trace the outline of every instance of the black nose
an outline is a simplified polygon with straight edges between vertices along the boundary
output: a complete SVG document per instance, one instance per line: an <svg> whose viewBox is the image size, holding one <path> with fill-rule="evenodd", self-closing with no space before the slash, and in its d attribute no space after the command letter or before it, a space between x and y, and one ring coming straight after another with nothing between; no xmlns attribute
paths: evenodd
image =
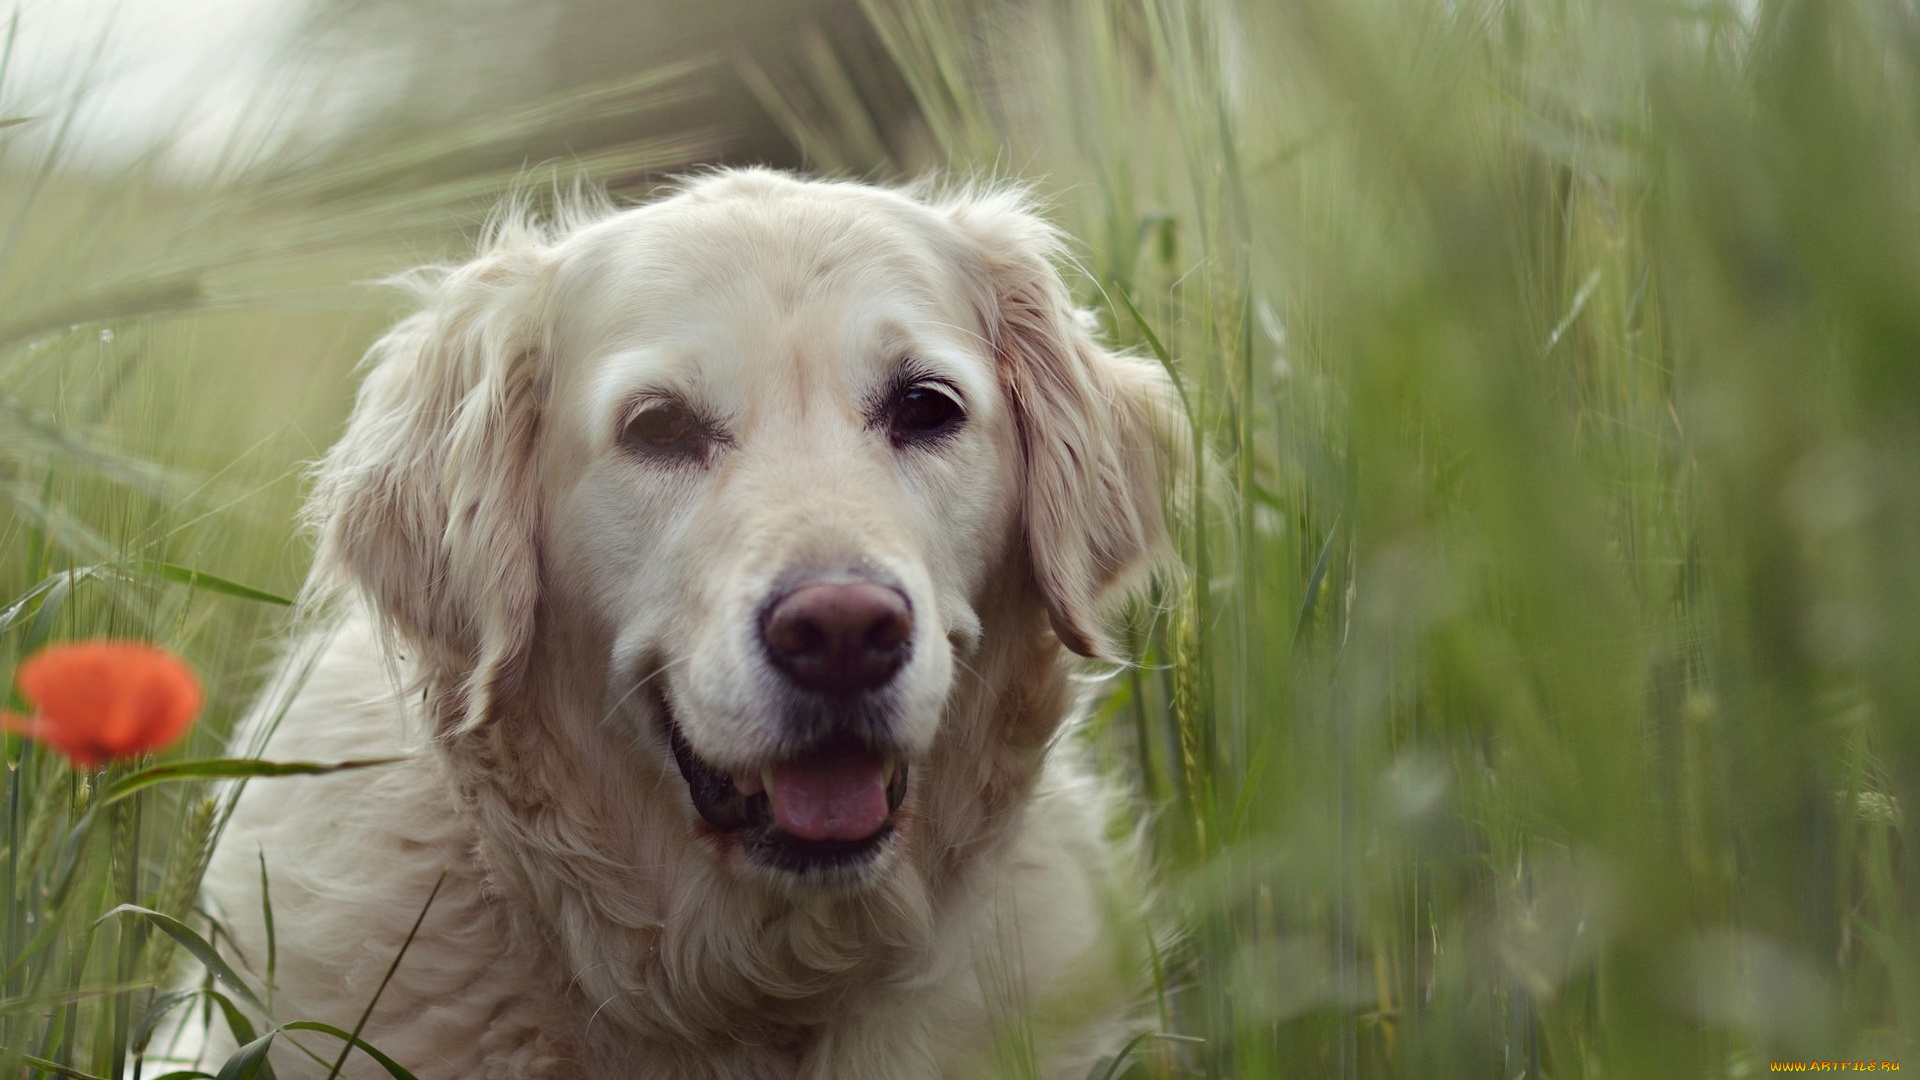
<svg viewBox="0 0 1920 1080"><path fill-rule="evenodd" d="M894 588L870 582L806 584L784 595L766 612L762 632L771 661L798 685L824 694L847 695L885 685L906 659L911 628L911 609L904 595Z"/></svg>

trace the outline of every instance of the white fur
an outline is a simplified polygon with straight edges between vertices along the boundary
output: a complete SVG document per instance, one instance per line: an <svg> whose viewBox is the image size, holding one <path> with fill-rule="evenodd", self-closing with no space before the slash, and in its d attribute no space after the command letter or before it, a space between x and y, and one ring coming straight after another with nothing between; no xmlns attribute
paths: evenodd
<svg viewBox="0 0 1920 1080"><path fill-rule="evenodd" d="M363 1035L426 1080L488 1077L883 1080L1027 1073L1080 1080L1141 997L1140 930L1125 852L1110 842L1104 793L1061 732L1075 704L1063 647L1112 656L1099 616L1164 550L1156 463L1178 426L1157 368L1098 348L1076 320L1052 263L1056 235L1005 191L932 199L742 170L712 175L642 208L538 228L510 216L471 263L419 279L423 308L377 344L348 432L320 466L313 512L323 540L311 600L332 615L318 666L266 746L270 759L336 760L405 752L405 764L318 778L254 781L241 798L205 879L246 967L265 975L258 860L265 853L276 932L275 1017L353 1026L441 875L440 890ZM757 645L756 612L784 576L825 570L882 574L911 602L914 649L892 684L892 729L914 768L898 831L866 872L819 882L759 867L698 818L660 732L663 698L701 759L748 770L777 752L778 688ZM968 420L945 444L902 449L874 427L870 403L905 358L959 391ZM696 403L728 436L700 466L665 467L622 450L617 436L635 404L663 393ZM326 1069L289 1048L274 1055L282 1077L323 1076ZM357 1054L348 1076L384 1075ZM330 1061L337 1042L300 1036Z"/></svg>

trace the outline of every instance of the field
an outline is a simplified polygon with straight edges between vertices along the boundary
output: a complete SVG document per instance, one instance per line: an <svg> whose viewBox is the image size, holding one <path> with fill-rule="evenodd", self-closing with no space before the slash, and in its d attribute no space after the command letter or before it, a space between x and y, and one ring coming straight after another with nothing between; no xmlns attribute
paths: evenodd
<svg viewBox="0 0 1920 1080"><path fill-rule="evenodd" d="M1590 0L1046 0L1010 5L871 0L866 11L924 121L881 131L824 43L803 64L741 71L821 172L892 181L928 173L1031 183L1078 243L1074 281L1111 340L1169 364L1195 427L1195 469L1172 492L1185 573L1129 622L1141 664L1114 674L1089 731L1105 764L1134 794L1164 934L1154 951L1155 1026L1106 1072L1123 1077L1742 1077L1783 1061L1902 1062L1920 1035L1920 871L1903 850L1904 811L1920 794L1920 15L1901 0L1668 3ZM672 68L457 131L408 135L345 161L260 154L189 186L148 161L102 176L69 165L45 115L1 132L0 318L0 673L45 642L105 635L153 639L186 654L209 682L207 719L165 762L221 757L224 731L263 691L309 551L295 523L302 466L328 444L352 395L352 364L398 303L364 280L451 255L499 194L597 178L627 197L711 150L702 133L650 137L533 172L462 172L468 153L574 117L669 110L688 72ZM134 789L142 761L86 773L30 742L8 736L0 855L0 1076L150 1077L138 1057L157 1010L220 1005L256 1034L301 1017L259 1015L225 982L188 1001L165 993L212 927L194 908L197 858L223 809L201 766Z"/></svg>

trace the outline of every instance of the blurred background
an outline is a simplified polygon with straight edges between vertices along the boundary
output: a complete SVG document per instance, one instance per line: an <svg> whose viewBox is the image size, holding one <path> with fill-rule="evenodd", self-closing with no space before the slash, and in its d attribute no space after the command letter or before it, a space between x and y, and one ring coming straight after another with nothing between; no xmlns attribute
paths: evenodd
<svg viewBox="0 0 1920 1080"><path fill-rule="evenodd" d="M378 278L462 254L505 192L541 200L585 182L638 201L678 171L748 161L888 183L928 174L1029 183L1076 243L1068 276L1110 340L1174 371L1206 465L1173 496L1186 574L1130 620L1140 665L1110 674L1086 735L1131 799L1164 933L1148 945L1149 1031L1095 1071L1101 1077L1746 1077L1802 1061L1903 1062L1920 1030L1917 870L1904 852L1905 807L1920 797L1920 22L1910 0L847 0L659 2L462 0L36 0L10 9L0 92L0 672L45 642L105 634L155 639L187 653L210 681L209 719L173 760L218 756L230 723L261 694L310 553L296 522L302 469L338 432L365 345L402 311ZM9 735L0 874L0 1076L133 1077L156 1016L202 1007L251 1032L279 1023L221 985L169 994L184 938L153 917L103 914L130 902L217 937L193 903L200 856L226 805L192 770L130 794L140 762L88 775ZM1030 1036L1013 1010L998 1058L1007 1076L1031 1075Z"/></svg>

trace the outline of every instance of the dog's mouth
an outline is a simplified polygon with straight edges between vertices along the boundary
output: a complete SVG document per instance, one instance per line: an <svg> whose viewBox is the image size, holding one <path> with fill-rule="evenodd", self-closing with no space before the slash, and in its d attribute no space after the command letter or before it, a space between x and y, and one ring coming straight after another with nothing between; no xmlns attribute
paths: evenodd
<svg viewBox="0 0 1920 1080"><path fill-rule="evenodd" d="M767 866L798 874L854 868L874 859L895 829L894 817L908 793L908 763L852 738L832 738L754 770L727 772L702 760L689 746L669 705L662 712L675 763L687 785L695 809L709 825L735 838L748 857Z"/></svg>

